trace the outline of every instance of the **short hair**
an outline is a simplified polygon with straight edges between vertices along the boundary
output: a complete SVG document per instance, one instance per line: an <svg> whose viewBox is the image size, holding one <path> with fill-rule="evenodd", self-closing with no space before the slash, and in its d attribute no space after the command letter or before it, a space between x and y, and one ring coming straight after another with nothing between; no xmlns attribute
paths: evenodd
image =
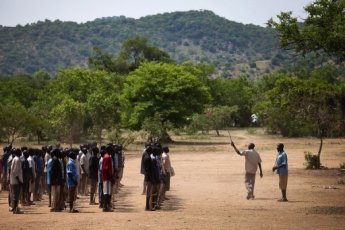
<svg viewBox="0 0 345 230"><path fill-rule="evenodd" d="M279 148L284 149L284 144L282 143L280 143L276 146Z"/></svg>
<svg viewBox="0 0 345 230"><path fill-rule="evenodd" d="M249 143L248 148L249 149L254 149L255 145L254 143Z"/></svg>

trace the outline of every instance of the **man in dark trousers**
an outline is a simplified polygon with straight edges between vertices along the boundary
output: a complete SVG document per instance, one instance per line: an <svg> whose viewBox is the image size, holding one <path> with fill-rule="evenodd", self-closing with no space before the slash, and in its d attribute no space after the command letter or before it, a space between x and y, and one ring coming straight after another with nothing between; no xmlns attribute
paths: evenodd
<svg viewBox="0 0 345 230"><path fill-rule="evenodd" d="M96 204L95 199L95 195L97 190L98 180L98 176L99 160L100 160L98 157L99 150L97 147L93 147L92 150L92 155L89 160L89 175L91 187L90 198L90 205L92 205Z"/></svg>
<svg viewBox="0 0 345 230"><path fill-rule="evenodd" d="M53 212L57 212L61 211L59 204L60 198L60 188L62 181L62 166L60 162L59 157L61 153L60 149L55 148L52 152L52 156L53 154L51 165L52 163L51 170L51 184L52 202L50 211Z"/></svg>

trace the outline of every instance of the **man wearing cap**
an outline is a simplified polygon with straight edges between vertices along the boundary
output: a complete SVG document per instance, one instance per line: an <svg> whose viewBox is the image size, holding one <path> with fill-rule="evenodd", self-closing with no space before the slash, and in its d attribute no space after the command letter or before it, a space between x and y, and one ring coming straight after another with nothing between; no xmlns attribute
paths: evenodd
<svg viewBox="0 0 345 230"><path fill-rule="evenodd" d="M254 149L255 147L254 143L250 143L248 146L248 150L243 150L245 151L241 152L236 148L235 144L231 140L231 144L238 155L245 156L245 172L246 170L245 177L245 183L247 191L247 199L254 199L254 192L255 180L256 172L259 165L260 173L260 177L262 178L263 176L261 164L261 158L258 152Z"/></svg>

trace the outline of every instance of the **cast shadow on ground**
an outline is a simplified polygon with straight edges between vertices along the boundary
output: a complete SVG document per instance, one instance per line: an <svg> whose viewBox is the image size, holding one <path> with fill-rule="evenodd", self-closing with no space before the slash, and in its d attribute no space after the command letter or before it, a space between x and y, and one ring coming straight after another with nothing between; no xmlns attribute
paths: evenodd
<svg viewBox="0 0 345 230"><path fill-rule="evenodd" d="M343 206L314 206L316 207L311 207L306 209L308 214L313 214L330 215L345 215L345 207Z"/></svg>
<svg viewBox="0 0 345 230"><path fill-rule="evenodd" d="M129 197L134 193L135 189L133 189L137 186L123 186L125 187L120 187L120 188L117 194L115 194L114 211L117 212L126 213L131 212L135 212L135 208L137 208L132 204L131 203Z"/></svg>
<svg viewBox="0 0 345 230"><path fill-rule="evenodd" d="M171 212L171 211L175 211L183 209L184 205L183 206L184 200L174 195L168 195L166 196L170 199L169 200L165 200L162 204L161 209L160 211Z"/></svg>
<svg viewBox="0 0 345 230"><path fill-rule="evenodd" d="M176 145L185 145L189 146L193 145L198 146L202 146L219 145L223 145L230 144L230 140L229 142L223 141L224 142L218 141L219 142L206 141L208 140L204 141L184 141L178 140L180 141L175 141L171 144Z"/></svg>

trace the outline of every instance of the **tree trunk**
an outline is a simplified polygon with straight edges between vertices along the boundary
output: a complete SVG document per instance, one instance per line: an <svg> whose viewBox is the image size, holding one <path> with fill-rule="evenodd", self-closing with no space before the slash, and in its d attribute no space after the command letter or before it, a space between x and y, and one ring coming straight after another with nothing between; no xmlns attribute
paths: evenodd
<svg viewBox="0 0 345 230"><path fill-rule="evenodd" d="M98 133L97 137L98 135L99 146L102 146L102 130Z"/></svg>
<svg viewBox="0 0 345 230"><path fill-rule="evenodd" d="M323 144L323 135L321 132L320 140L320 144L317 157L317 169L320 169L321 167L321 163L320 158L322 150Z"/></svg>
<svg viewBox="0 0 345 230"><path fill-rule="evenodd" d="M219 131L220 130L216 129L215 130L218 138L220 136Z"/></svg>
<svg viewBox="0 0 345 230"><path fill-rule="evenodd" d="M40 144L40 131L37 131L36 135L37 133L37 140L39 146Z"/></svg>

